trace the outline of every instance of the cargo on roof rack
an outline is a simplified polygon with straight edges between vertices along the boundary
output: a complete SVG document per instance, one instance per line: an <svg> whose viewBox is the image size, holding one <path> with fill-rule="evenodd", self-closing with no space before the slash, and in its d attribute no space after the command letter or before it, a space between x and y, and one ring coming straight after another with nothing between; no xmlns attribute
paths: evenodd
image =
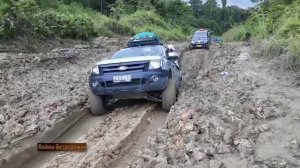
<svg viewBox="0 0 300 168"><path fill-rule="evenodd" d="M132 37L128 43L128 47L147 46L145 45L163 45L163 43L158 35L152 32L142 32L140 33L139 33Z"/></svg>

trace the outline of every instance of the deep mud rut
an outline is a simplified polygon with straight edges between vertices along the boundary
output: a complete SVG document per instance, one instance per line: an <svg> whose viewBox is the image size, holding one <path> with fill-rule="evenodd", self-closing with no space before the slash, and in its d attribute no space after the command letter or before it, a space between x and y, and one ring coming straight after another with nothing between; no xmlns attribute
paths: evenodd
<svg viewBox="0 0 300 168"><path fill-rule="evenodd" d="M110 167L113 165L117 165L118 162L122 163L122 157L130 158L130 151L141 146L146 138L150 135L150 132L163 124L167 116L167 114L161 111L157 105L152 103L140 101L129 104L126 102L127 105L123 107L119 107L111 113L105 116L99 117L95 125L90 125L89 130L82 130L83 132L78 133L80 127L77 123L78 127L77 132L68 132L62 136L63 138L56 140L59 142L68 140L68 142L76 140L75 142L88 142L88 151L83 153L69 153L63 152L54 154L48 153L43 154L47 160L38 158L41 156L39 156L30 161L26 165L22 165L22 167L84 167ZM69 133L73 138L66 137ZM74 138L74 134L81 134ZM76 128L72 127L71 130Z"/></svg>
<svg viewBox="0 0 300 168"><path fill-rule="evenodd" d="M28 54L24 54L0 53L0 129L1 133L0 138L0 167L14 167L20 165L25 161L37 154L36 147L36 142L49 142L53 141L57 138L71 126L88 113L87 98L87 90L88 86L87 79L89 69L96 61L110 56L115 51L123 46L119 44L125 44L122 40L97 38L88 45L77 45L71 48L67 48L55 49L48 53Z"/></svg>
<svg viewBox="0 0 300 168"><path fill-rule="evenodd" d="M47 54L0 54L1 85L0 96L0 167L45 167L49 168L88 167L102 168L115 167L120 168L127 167L156 168L173 167L215 168L256 167L300 167L299 133L300 125L300 93L298 85L292 85L296 80L287 80L275 74L263 60L253 57L250 49L239 44L227 44L222 47L213 46L210 51L204 50L184 50L181 54L180 64L182 68L184 84L175 106L173 106L169 114L162 112L160 104L137 100L117 102L107 115L96 117L89 114L87 98L87 74L90 67L98 60L109 56L124 44L124 40L108 39L104 40L100 38L89 44L76 46L72 48L54 50ZM89 151L82 153L67 152L47 153L38 153L35 146L37 142L87 142ZM185 44L177 45L180 52L185 48Z"/></svg>

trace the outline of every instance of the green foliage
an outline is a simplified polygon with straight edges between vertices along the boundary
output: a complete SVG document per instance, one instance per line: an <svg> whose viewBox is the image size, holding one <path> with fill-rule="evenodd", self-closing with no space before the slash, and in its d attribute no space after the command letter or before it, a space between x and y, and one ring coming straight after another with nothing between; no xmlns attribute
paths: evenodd
<svg viewBox="0 0 300 168"><path fill-rule="evenodd" d="M0 39L13 38L17 36L32 35L47 37L57 36L69 38L88 38L98 36L131 35L141 31L155 31L167 40L178 40L183 39L191 34L193 30L203 27L211 28L218 34L220 34L233 25L246 19L247 13L246 11L236 7L226 7L226 0L223 9L217 6L216 0L209 0L203 4L202 0L191 0L192 7L181 0L0 0ZM287 27L292 26L287 24Z"/></svg>
<svg viewBox="0 0 300 168"><path fill-rule="evenodd" d="M224 34L224 37L228 38L230 35L234 37L238 37L241 31L237 31L241 27L245 27L252 35L254 40L258 41L262 41L262 39L267 39L268 45L264 45L262 48L264 55L277 56L284 54L288 57L289 62L287 68L296 70L296 69L300 70L300 39L299 41L300 33L300 0L269 0L262 3L259 9L257 9L247 21L244 25L236 27ZM240 40L235 38L230 39L233 40Z"/></svg>
<svg viewBox="0 0 300 168"><path fill-rule="evenodd" d="M91 37L96 35L97 34L94 28L91 18L80 15L72 15L68 13L65 13L57 12L57 10L49 9L49 10L41 12L34 14L32 21L32 25L37 32L42 35L46 36L50 36L57 35L61 37L65 37L78 38L78 37L85 38Z"/></svg>
<svg viewBox="0 0 300 168"><path fill-rule="evenodd" d="M20 1L16 2L11 0L6 0L8 6L5 10L5 12L6 12L4 16L0 17L0 38L7 39L12 38L17 34L24 34L24 30L27 29L29 18L27 18L25 12L29 12L34 13L37 6L36 2L34 0Z"/></svg>
<svg viewBox="0 0 300 168"><path fill-rule="evenodd" d="M289 58L290 62L289 67L290 65L289 69L292 69L298 71L300 70L300 35L298 34L299 35L290 38L289 41L290 41L288 46Z"/></svg>
<svg viewBox="0 0 300 168"><path fill-rule="evenodd" d="M107 17L89 8L83 7L91 4L86 4L93 1L67 0L63 1L39 0L20 0L12 5L8 4L3 13L7 13L7 17L1 16L0 21L0 38L4 39L26 34L37 34L38 36L49 37L57 36L69 38L87 38L104 35L102 36L126 35L130 36L141 31L155 31L167 40L177 40L185 38L189 34L191 29L189 25L184 26L176 25L175 27L175 23L185 24L186 19L181 18L179 23L179 21L173 17L185 17L185 13L190 9L180 1L176 0L176 3L165 6L172 10L181 5L182 10L167 20L159 15L155 14L157 11L153 5L151 0L141 1L132 0L126 2L126 6L122 6L121 0L117 0L115 5L116 9L120 11L119 16L123 16L121 20ZM10 13L6 12L7 9L13 9ZM174 23L168 22L168 20L175 20ZM116 11L115 15L119 15ZM10 21L6 21L8 17ZM138 9L145 9L143 10L136 10ZM170 14L165 16L170 16Z"/></svg>
<svg viewBox="0 0 300 168"><path fill-rule="evenodd" d="M225 33L223 34L223 38L225 42L240 41L246 40L245 39L245 35L247 31L245 26L243 25L238 25L240 26L236 26Z"/></svg>
<svg viewBox="0 0 300 168"><path fill-rule="evenodd" d="M73 3L77 3L82 5L83 6L87 8L90 8L97 11L107 15L111 13L110 5L115 3L116 0L59 0L62 1L68 5Z"/></svg>
<svg viewBox="0 0 300 168"><path fill-rule="evenodd" d="M0 0L0 5L1 3L0 8L0 17L4 15L10 7L11 5L10 1L6 0Z"/></svg>
<svg viewBox="0 0 300 168"><path fill-rule="evenodd" d="M298 35L300 34L300 21L299 17L295 16L297 17L293 17L286 19L287 20L283 22L282 27L281 25L278 31L278 34L283 37L289 37L293 36Z"/></svg>
<svg viewBox="0 0 300 168"><path fill-rule="evenodd" d="M204 27L212 29L216 34L221 34L225 32L234 25L239 24L245 21L248 17L250 15L248 10L242 9L238 7L234 6L227 6L227 2L226 0L222 0L222 8L219 7L216 0L208 0L203 4L203 0L191 0L191 8L196 19L194 22L196 24L192 26L194 26L198 28L200 27Z"/></svg>
<svg viewBox="0 0 300 168"><path fill-rule="evenodd" d="M161 0L156 3L154 3L155 9L156 9L158 14L168 22L172 24L177 25L183 26L186 25L190 26L192 22L193 17L194 19L193 13L190 7L189 7L180 0Z"/></svg>
<svg viewBox="0 0 300 168"><path fill-rule="evenodd" d="M199 18L201 14L202 10L203 3L202 0L190 0L191 7L193 14L196 18Z"/></svg>
<svg viewBox="0 0 300 168"><path fill-rule="evenodd" d="M103 27L105 27L106 28L108 32L120 35L126 35L130 36L134 34L134 33L131 27L126 23L121 23L114 19L110 19L110 20L104 23Z"/></svg>
<svg viewBox="0 0 300 168"><path fill-rule="evenodd" d="M248 21L246 24L249 30L253 33L255 37L261 39L271 35L278 35L282 37L287 38L292 35L299 34L300 17L299 13L300 11L300 7L299 2L295 1L292 5L292 0L271 0L263 3L261 8L257 12L253 13L252 17Z"/></svg>
<svg viewBox="0 0 300 168"><path fill-rule="evenodd" d="M185 38L186 37L184 36L189 34L189 32L184 35L184 33L179 27L173 26L169 23L165 22L160 16L156 14L152 11L143 11L141 10L136 12L121 19L120 22L124 25L130 25L135 33L141 32L144 31L150 31L154 32L158 34L166 40L181 40Z"/></svg>
<svg viewBox="0 0 300 168"><path fill-rule="evenodd" d="M138 11L133 14L126 16L121 19L121 22L130 24L131 25L134 27L141 27L147 25L151 25L160 27L166 29L167 29L172 26L171 25L167 23L159 16L152 11L145 11L139 10L141 11Z"/></svg>
<svg viewBox="0 0 300 168"><path fill-rule="evenodd" d="M117 18L119 18L122 16L123 16L135 13L138 9L141 10L152 10L153 8L153 7L150 0L143 0L145 1L137 0L116 0L116 1L112 6L113 15Z"/></svg>
<svg viewBox="0 0 300 168"><path fill-rule="evenodd" d="M224 0L224 8L219 7L216 0L208 0L203 4L203 0L191 0L190 2L191 6L186 5L182 0L155 0L157 1L149 0L144 1L140 0L116 0L111 9L114 17L120 19L136 12L139 10L143 10L152 11L159 15L162 19L173 26L177 26L181 27L184 33L189 33L193 28L197 28L204 27L212 29L217 34L221 34L233 25L237 23L240 23L246 20L248 15L249 15L248 11L237 7L225 7L227 2Z"/></svg>
<svg viewBox="0 0 300 168"><path fill-rule="evenodd" d="M41 7L45 8L46 7L55 7L59 5L59 4L58 0L35 0L37 4Z"/></svg>
<svg viewBox="0 0 300 168"><path fill-rule="evenodd" d="M15 29L7 28L5 30L4 26L5 18L2 19L0 33L0 37L5 38L10 38L15 35L22 35L24 31L37 34L41 36L47 37L56 36L72 38L87 38L105 34L103 35L110 34L109 29L103 29L104 24L107 24L109 18L88 8L85 8L77 4L73 4L67 5L58 3L54 9L51 3L51 7L45 8L40 6L37 1L31 0L20 0L14 5L15 11L10 15L11 23L15 25Z"/></svg>

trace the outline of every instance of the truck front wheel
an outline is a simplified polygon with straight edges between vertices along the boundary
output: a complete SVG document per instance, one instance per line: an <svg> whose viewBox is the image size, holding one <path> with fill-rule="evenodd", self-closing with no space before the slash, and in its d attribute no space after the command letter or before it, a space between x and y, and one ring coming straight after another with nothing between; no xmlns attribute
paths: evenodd
<svg viewBox="0 0 300 168"><path fill-rule="evenodd" d="M176 100L176 86L175 79L171 78L170 78L168 82L167 86L163 92L162 93L162 107L164 111L169 112L172 106L175 104Z"/></svg>
<svg viewBox="0 0 300 168"><path fill-rule="evenodd" d="M103 101L102 96L95 95L91 90L89 94L89 99L91 111L92 114L97 116L104 115L106 113Z"/></svg>
<svg viewBox="0 0 300 168"><path fill-rule="evenodd" d="M206 48L208 50L210 50L210 45L207 45Z"/></svg>

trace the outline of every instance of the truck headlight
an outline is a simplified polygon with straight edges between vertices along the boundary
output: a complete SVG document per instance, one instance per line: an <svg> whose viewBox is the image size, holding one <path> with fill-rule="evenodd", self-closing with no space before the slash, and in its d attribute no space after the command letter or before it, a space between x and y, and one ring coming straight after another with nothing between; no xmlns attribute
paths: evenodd
<svg viewBox="0 0 300 168"><path fill-rule="evenodd" d="M196 43L194 42L196 41L191 41L192 44Z"/></svg>
<svg viewBox="0 0 300 168"><path fill-rule="evenodd" d="M100 67L96 66L91 69L91 73L94 74L99 75L100 73L99 68Z"/></svg>
<svg viewBox="0 0 300 168"><path fill-rule="evenodd" d="M97 81L93 81L92 84L93 87L97 87L99 84L99 82Z"/></svg>
<svg viewBox="0 0 300 168"><path fill-rule="evenodd" d="M150 61L149 68L150 69L157 69L161 67L162 65L161 61L159 60L155 60L157 61Z"/></svg>

